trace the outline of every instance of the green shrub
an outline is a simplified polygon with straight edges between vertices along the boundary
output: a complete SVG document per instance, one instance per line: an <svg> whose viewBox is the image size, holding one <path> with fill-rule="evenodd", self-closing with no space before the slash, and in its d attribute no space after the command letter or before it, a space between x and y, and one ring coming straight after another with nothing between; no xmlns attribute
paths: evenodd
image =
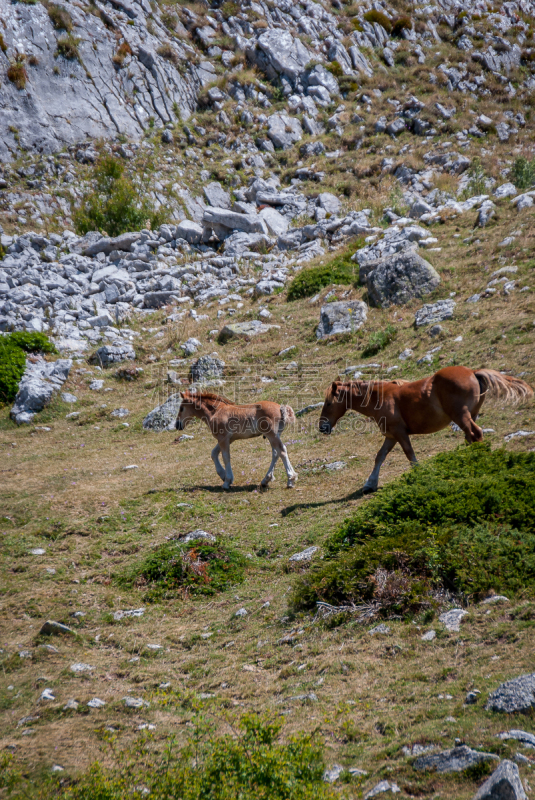
<svg viewBox="0 0 535 800"><path fill-rule="evenodd" d="M350 249L339 255L327 264L304 269L293 279L289 287L287 298L289 302L306 297L312 296L325 287L333 283L344 284L358 284L358 265L350 258L363 243L359 242Z"/></svg>
<svg viewBox="0 0 535 800"><path fill-rule="evenodd" d="M80 61L80 54L78 48L78 46L81 40L77 37L73 37L69 32L68 34L58 39L56 45L56 57L61 56L69 60L76 60Z"/></svg>
<svg viewBox="0 0 535 800"><path fill-rule="evenodd" d="M391 343L397 337L397 329L389 322L383 330L376 332L371 335L367 344L363 351L363 356L365 357L374 356Z"/></svg>
<svg viewBox="0 0 535 800"><path fill-rule="evenodd" d="M337 78L341 78L344 74L343 70L340 64L336 59L329 64L327 66L328 71Z"/></svg>
<svg viewBox="0 0 535 800"><path fill-rule="evenodd" d="M514 163L511 172L511 180L519 190L530 189L535 183L535 159L529 160L524 157L518 157Z"/></svg>
<svg viewBox="0 0 535 800"><path fill-rule="evenodd" d="M73 25L71 16L67 9L59 5L53 4L48 6L48 15L55 29L67 31L69 33L72 31Z"/></svg>
<svg viewBox="0 0 535 800"><path fill-rule="evenodd" d="M322 778L325 766L320 748L310 736L300 735L290 738L284 743L278 741L282 722L268 721L256 715L245 715L234 727L234 735L217 736L206 732L207 723L198 724L186 747L177 752L174 740L170 740L168 746L159 758L146 746L140 745L120 758L121 766L112 771L107 771L97 763L75 782L62 788L50 786L49 791L40 796L68 800L130 800L134 787L141 786L146 788L148 796L164 800L313 800L334 800L339 796Z"/></svg>
<svg viewBox="0 0 535 800"><path fill-rule="evenodd" d="M7 78L15 85L17 89L21 90L25 89L28 77L25 65L25 55L18 54L13 62L11 62L7 70Z"/></svg>
<svg viewBox="0 0 535 800"><path fill-rule="evenodd" d="M392 24L387 16L383 13L379 11L374 10L370 10L364 14L364 20L365 20L371 23L377 23L383 27L386 31L386 32L390 34L392 30Z"/></svg>
<svg viewBox="0 0 535 800"><path fill-rule="evenodd" d="M224 590L229 586L243 581L245 560L239 552L221 543L195 543L183 544L175 542L167 542L154 549L143 561L118 577L118 583L125 585L148 586L145 596L146 601L154 601L181 593L192 592L205 595L211 595Z"/></svg>
<svg viewBox="0 0 535 800"><path fill-rule="evenodd" d="M473 158L473 160L467 172L467 176L469 177L469 181L462 195L468 197L472 196L484 194L486 190L486 183L487 177L479 157Z"/></svg>
<svg viewBox="0 0 535 800"><path fill-rule="evenodd" d="M55 352L55 347L43 333L14 332L10 334L0 336L0 403L8 403L14 399L18 390L19 383L24 373L27 352Z"/></svg>
<svg viewBox="0 0 535 800"><path fill-rule="evenodd" d="M487 444L479 444L442 454L425 462L389 484L348 519L326 542L326 559L295 584L292 602L296 608L312 607L319 599L336 605L349 602L377 602L378 608L391 613L407 613L430 604L437 592L447 591L480 597L492 590L514 593L521 591L532 592L535 588L535 453L510 453L501 448L492 452Z"/></svg>
<svg viewBox="0 0 535 800"><path fill-rule="evenodd" d="M105 156L95 169L95 188L84 195L79 208L74 211L73 218L76 231L81 235L93 230L105 231L111 236L116 236L127 231L138 230L148 225L156 229L164 220L165 210L156 211L152 202L144 190L135 185L131 179L124 175L124 164L112 156Z"/></svg>

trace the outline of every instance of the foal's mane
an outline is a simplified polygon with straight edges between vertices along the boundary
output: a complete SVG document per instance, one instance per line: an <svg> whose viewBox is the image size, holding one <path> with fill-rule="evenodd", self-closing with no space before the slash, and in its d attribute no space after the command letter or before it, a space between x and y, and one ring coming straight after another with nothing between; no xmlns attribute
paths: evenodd
<svg viewBox="0 0 535 800"><path fill-rule="evenodd" d="M203 401L216 402L227 405L236 405L233 401L223 395L219 395L213 392L205 391L199 391L193 392L186 390L183 394L188 396L188 400L195 401Z"/></svg>

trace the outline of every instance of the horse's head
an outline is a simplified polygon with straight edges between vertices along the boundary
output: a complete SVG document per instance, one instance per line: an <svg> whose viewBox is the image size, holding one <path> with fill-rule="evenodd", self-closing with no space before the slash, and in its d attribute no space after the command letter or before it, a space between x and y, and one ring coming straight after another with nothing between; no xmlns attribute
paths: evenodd
<svg viewBox="0 0 535 800"><path fill-rule="evenodd" d="M340 381L334 381L329 388L320 417L319 424L319 429L321 433L330 434L337 422L345 413L347 409L347 385Z"/></svg>
<svg viewBox="0 0 535 800"><path fill-rule="evenodd" d="M197 402L195 396L185 392L180 392L181 402L175 425L177 430L184 430L185 426L192 420L195 415L196 402Z"/></svg>

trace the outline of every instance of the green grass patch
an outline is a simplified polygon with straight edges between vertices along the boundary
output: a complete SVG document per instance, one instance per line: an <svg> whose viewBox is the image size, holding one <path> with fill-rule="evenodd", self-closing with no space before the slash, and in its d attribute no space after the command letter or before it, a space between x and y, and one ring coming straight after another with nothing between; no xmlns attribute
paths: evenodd
<svg viewBox="0 0 535 800"><path fill-rule="evenodd" d="M295 608L311 608L318 600L337 605L349 603L376 603L378 610L387 613L411 613L429 606L445 591L480 599L492 590L513 594L532 594L535 589L535 453L510 453L503 449L492 451L487 444L479 444L442 454L425 462L388 485L350 517L326 542L326 560L314 567L294 585L292 603Z"/></svg>
<svg viewBox="0 0 535 800"><path fill-rule="evenodd" d="M169 597L184 596L189 593L212 595L242 581L244 577L245 559L241 553L221 543L185 543L169 542L159 546L142 561L116 577L119 583L126 586L147 587L143 598L147 602L155 602Z"/></svg>
<svg viewBox="0 0 535 800"><path fill-rule="evenodd" d="M311 296L319 292L323 288L331 284L352 284L357 285L359 273L358 263L351 261L351 257L362 245L362 241L339 255L327 264L304 269L294 278L289 287L287 296L288 302Z"/></svg>
<svg viewBox="0 0 535 800"><path fill-rule="evenodd" d="M363 356L366 357L374 356L389 345L397 337L397 329L389 322L384 329L376 332L371 335L368 342L363 351Z"/></svg>
<svg viewBox="0 0 535 800"><path fill-rule="evenodd" d="M529 189L535 184L535 159L529 160L524 157L518 157L515 161L511 170L511 179L517 188L521 190Z"/></svg>
<svg viewBox="0 0 535 800"><path fill-rule="evenodd" d="M370 23L377 23L383 27L389 34L392 32L392 24L388 16L382 12L375 10L370 10L363 15L365 20Z"/></svg>
<svg viewBox="0 0 535 800"><path fill-rule="evenodd" d="M32 352L55 353L56 349L45 334L37 332L14 332L0 337L0 404L7 403L13 400L17 393L19 383L24 373L26 361L26 353Z"/></svg>

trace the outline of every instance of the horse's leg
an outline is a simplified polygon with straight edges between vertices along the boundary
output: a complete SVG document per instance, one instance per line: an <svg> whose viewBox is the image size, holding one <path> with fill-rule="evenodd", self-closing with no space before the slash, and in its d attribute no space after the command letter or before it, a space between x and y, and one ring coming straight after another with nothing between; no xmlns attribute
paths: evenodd
<svg viewBox="0 0 535 800"><path fill-rule="evenodd" d="M223 485L223 489L229 489L234 480L234 478L231 466L230 453L230 443L227 441L220 443L224 464L225 464L225 477Z"/></svg>
<svg viewBox="0 0 535 800"><path fill-rule="evenodd" d="M465 433L465 438L468 444L483 441L483 433L481 428L475 423L473 416L467 406L463 406L461 410L452 414L452 419L461 429ZM477 409L479 410L480 405Z"/></svg>
<svg viewBox="0 0 535 800"><path fill-rule="evenodd" d="M226 477L225 470L221 464L219 459L219 455L221 452L221 448L218 443L213 449L211 453L211 456L215 466L218 476L224 481Z"/></svg>
<svg viewBox="0 0 535 800"><path fill-rule="evenodd" d="M401 430L397 429L392 432L398 442L402 448L407 458L411 463L411 467L412 466L418 463L417 460L416 455L414 451L408 434L405 428Z"/></svg>
<svg viewBox="0 0 535 800"><path fill-rule="evenodd" d="M378 487L379 475L380 469L390 451L392 450L396 443L395 439L386 437L382 446L376 455L374 468L364 485L363 490L366 492L371 492L376 491Z"/></svg>
<svg viewBox="0 0 535 800"><path fill-rule="evenodd" d="M271 436L269 436L273 448L277 450L278 454L283 462L287 475L287 488L293 488L298 478L298 474L293 468L288 456L286 447L278 435L273 432Z"/></svg>
<svg viewBox="0 0 535 800"><path fill-rule="evenodd" d="M264 478L261 483L261 486L265 487L271 482L275 480L274 475L274 469L279 456L277 449L272 445L272 460L269 468Z"/></svg>

